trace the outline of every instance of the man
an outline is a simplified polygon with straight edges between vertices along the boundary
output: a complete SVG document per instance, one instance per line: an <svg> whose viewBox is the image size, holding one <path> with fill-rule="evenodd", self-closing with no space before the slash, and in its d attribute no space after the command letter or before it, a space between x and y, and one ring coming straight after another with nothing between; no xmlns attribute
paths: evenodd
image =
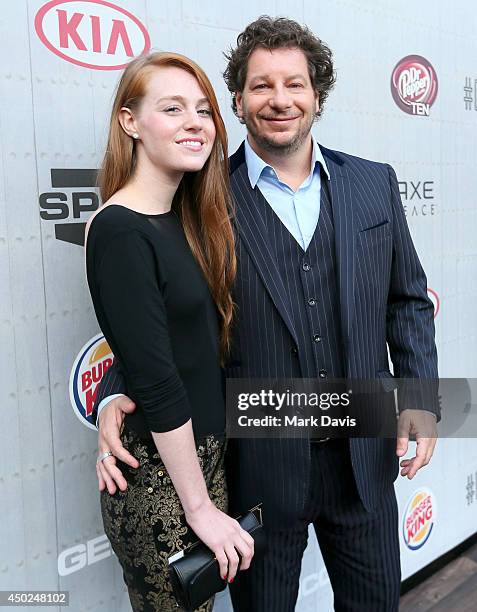
<svg viewBox="0 0 477 612"><path fill-rule="evenodd" d="M425 276L412 243L400 200L396 176L391 167L327 149L315 143L310 131L334 82L330 50L308 30L291 20L260 17L239 36L224 75L233 97L233 110L247 129L247 139L230 159L231 187L236 207L238 271L234 295L237 308L232 354L225 375L234 378L389 378L387 345L397 378L438 378L432 303L427 297ZM333 588L335 611L391 612L398 609L400 577L397 506L393 484L399 470L398 458L407 452L408 434L395 441L386 438L318 439L230 439L230 513L242 512L262 500L268 539L268 552L230 586L235 611L286 612L295 609L302 556L307 543L308 525L313 523ZM134 408L129 399L105 397L124 390L120 372L112 366L102 383L97 398L104 407L100 415L100 454L111 449L114 455L98 465L99 486L110 491L127 486L114 462L116 457L134 466L138 464L122 448L117 434L124 414ZM400 406L399 429L417 432L417 455L401 462L403 476L410 478L432 457L436 437L422 437L422 431L434 431L436 417L428 406Z"/></svg>

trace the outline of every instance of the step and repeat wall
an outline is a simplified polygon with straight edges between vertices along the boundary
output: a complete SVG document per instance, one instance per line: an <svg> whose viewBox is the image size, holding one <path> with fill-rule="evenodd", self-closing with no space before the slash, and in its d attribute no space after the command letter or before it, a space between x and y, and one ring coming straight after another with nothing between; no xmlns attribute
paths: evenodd
<svg viewBox="0 0 477 612"><path fill-rule="evenodd" d="M85 281L83 239L85 221L100 203L94 179L103 154L113 92L122 68L135 56L153 50L174 50L194 58L207 72L216 89L228 130L232 152L246 134L231 111L229 95L221 76L226 64L222 52L235 43L238 33L261 14L282 15L306 24L333 49L338 82L314 131L319 142L331 148L392 164L398 175L403 204L415 243L428 276L429 294L434 303L441 376L451 378L477 376L477 207L476 200L477 126L477 68L476 7L470 0L453 3L439 1L331 0L321 4L308 0L265 0L223 4L217 0L162 2L151 0L26 0L1 4L0 39L3 60L0 72L0 339L1 345L0 590L69 590L71 611L130 611L120 568L102 529L95 469L97 438L90 418L96 387L113 358L96 322ZM408 577L477 531L477 443L465 434L465 419L477 400L471 383L457 386L450 400L459 414L462 436L439 440L433 461L412 480L397 479L403 578ZM303 561L297 611L333 610L331 588L313 531ZM217 597L215 611L232 610L226 591Z"/></svg>

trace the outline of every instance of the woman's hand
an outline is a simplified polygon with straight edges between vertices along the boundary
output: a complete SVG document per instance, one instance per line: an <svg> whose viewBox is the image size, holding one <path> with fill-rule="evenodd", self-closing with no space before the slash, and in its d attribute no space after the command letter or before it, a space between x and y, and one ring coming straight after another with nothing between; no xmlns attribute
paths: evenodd
<svg viewBox="0 0 477 612"><path fill-rule="evenodd" d="M161 433L153 432L152 434L162 460L176 490L184 510L187 523L205 545L213 551L220 567L220 574L223 579L232 582L237 572L240 559L239 554L242 559L240 569L248 569L253 556L254 546L253 538L240 527L239 523L218 509L211 501L197 455L191 420L189 419L185 424L173 430Z"/></svg>
<svg viewBox="0 0 477 612"><path fill-rule="evenodd" d="M102 410L98 418L98 457L110 450L113 454L102 461L97 461L96 468L100 492L106 488L112 496L118 488L122 491L127 490L127 482L116 463L116 458L134 468L139 468L139 463L123 446L120 437L120 432L126 414L135 411L135 404L127 396L120 396L110 401Z"/></svg>
<svg viewBox="0 0 477 612"><path fill-rule="evenodd" d="M245 570L249 568L254 552L254 540L247 532L240 527L239 523L220 510L208 499L203 505L193 511L184 511L187 522L196 534L213 552L219 564L221 577L230 583L234 580L241 557L240 570Z"/></svg>

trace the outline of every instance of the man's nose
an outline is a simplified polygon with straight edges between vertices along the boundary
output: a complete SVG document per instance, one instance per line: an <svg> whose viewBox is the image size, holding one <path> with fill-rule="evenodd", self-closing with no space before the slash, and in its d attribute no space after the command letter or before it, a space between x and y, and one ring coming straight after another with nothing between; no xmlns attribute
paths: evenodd
<svg viewBox="0 0 477 612"><path fill-rule="evenodd" d="M292 100L290 96L285 88L278 88L274 89L273 94L269 101L269 105L274 108L278 110L282 110L289 108L292 104Z"/></svg>

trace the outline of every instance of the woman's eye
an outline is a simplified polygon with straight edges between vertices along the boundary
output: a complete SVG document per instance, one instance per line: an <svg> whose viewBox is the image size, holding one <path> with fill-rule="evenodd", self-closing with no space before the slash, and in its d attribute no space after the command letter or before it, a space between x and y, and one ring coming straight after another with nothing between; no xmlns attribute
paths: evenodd
<svg viewBox="0 0 477 612"><path fill-rule="evenodd" d="M203 115L206 116L212 116L212 111L209 109L202 109L198 110L198 113Z"/></svg>
<svg viewBox="0 0 477 612"><path fill-rule="evenodd" d="M166 112L172 112L179 111L180 109L180 108L176 106L172 106L165 109Z"/></svg>

